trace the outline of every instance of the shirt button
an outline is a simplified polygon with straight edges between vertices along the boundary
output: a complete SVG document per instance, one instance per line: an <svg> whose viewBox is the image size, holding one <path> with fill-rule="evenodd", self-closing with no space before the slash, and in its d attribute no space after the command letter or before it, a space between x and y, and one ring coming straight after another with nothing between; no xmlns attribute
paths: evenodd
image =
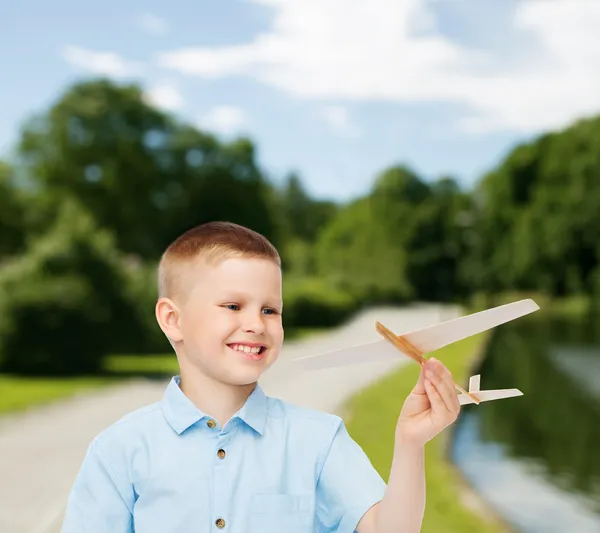
<svg viewBox="0 0 600 533"><path fill-rule="evenodd" d="M215 421L211 419L210 418L207 422L207 426L210 428L214 428L216 425Z"/></svg>
<svg viewBox="0 0 600 533"><path fill-rule="evenodd" d="M221 518L218 518L215 523L217 527L221 529L225 527L225 520Z"/></svg>
<svg viewBox="0 0 600 533"><path fill-rule="evenodd" d="M223 449L219 449L217 453L219 458L224 459L226 455L226 453Z"/></svg>

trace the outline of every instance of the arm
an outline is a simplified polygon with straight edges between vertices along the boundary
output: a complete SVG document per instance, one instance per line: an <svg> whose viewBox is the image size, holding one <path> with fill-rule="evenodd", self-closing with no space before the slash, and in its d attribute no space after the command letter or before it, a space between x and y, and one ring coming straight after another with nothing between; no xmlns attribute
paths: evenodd
<svg viewBox="0 0 600 533"><path fill-rule="evenodd" d="M382 500L367 512L357 527L358 533L420 533L425 507L425 484L424 451L425 444L445 428L456 420L460 410L460 404L454 388L452 373L439 361L431 357L422 369L417 383L404 404L397 423L391 471L386 491Z"/></svg>
<svg viewBox="0 0 600 533"><path fill-rule="evenodd" d="M133 533L133 515L134 491L132 485L125 480L113 467L95 440L90 446L71 491L61 532L66 533L79 533L83 531L91 533Z"/></svg>
<svg viewBox="0 0 600 533"><path fill-rule="evenodd" d="M356 531L360 533L420 533L425 507L425 488L424 447L408 444L396 443L391 469L386 491L382 501L371 508L360 521Z"/></svg>

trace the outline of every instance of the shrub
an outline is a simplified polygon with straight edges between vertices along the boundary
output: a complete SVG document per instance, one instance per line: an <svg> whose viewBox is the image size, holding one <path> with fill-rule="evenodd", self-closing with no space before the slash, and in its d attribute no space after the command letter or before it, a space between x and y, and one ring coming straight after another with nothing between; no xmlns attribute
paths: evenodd
<svg viewBox="0 0 600 533"><path fill-rule="evenodd" d="M68 200L63 204L56 222L45 235L32 241L24 255L15 258L4 264L0 270L0 369L5 372L43 375L76 374L96 371L100 368L102 357L114 349L127 350L137 337L144 334L144 326L131 297L122 259L116 250L110 235L98 229L89 214L76 201Z"/></svg>
<svg viewBox="0 0 600 533"><path fill-rule="evenodd" d="M328 327L337 325L346 319L358 309L358 302L350 293L342 291L324 280L316 278L306 278L302 280L290 280L284 284L284 307L283 318L285 327Z"/></svg>

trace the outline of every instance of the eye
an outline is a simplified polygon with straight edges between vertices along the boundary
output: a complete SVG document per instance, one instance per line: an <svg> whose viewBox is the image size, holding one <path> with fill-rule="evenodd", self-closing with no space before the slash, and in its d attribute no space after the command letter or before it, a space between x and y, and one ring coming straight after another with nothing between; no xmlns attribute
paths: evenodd
<svg viewBox="0 0 600 533"><path fill-rule="evenodd" d="M271 314L276 315L280 313L275 309L271 308L266 308L263 310L271 312L267 314Z"/></svg>
<svg viewBox="0 0 600 533"><path fill-rule="evenodd" d="M238 308L240 307L236 304L226 304L225 307L228 308ZM237 309L233 309L231 310L235 310Z"/></svg>

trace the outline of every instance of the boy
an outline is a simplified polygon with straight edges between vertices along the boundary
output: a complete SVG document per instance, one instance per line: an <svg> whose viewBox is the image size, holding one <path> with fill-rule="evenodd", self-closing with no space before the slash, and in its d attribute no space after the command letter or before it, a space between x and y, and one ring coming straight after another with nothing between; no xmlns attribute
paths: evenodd
<svg viewBox="0 0 600 533"><path fill-rule="evenodd" d="M314 532L361 533L417 533L421 527L425 503L424 444L456 419L460 408L450 372L440 362L431 359L424 366L416 386L403 405L396 427L392 467L387 487L360 447L349 436L341 417L299 407L265 395L256 381L277 359L283 342L281 261L276 250L266 238L247 228L227 222L211 222L187 231L167 248L158 267L159 297L155 309L157 322L177 354L180 371L170 382L161 401L132 412L99 434L92 442L69 497L62 533L200 533L223 530L233 533L310 533Z"/></svg>

